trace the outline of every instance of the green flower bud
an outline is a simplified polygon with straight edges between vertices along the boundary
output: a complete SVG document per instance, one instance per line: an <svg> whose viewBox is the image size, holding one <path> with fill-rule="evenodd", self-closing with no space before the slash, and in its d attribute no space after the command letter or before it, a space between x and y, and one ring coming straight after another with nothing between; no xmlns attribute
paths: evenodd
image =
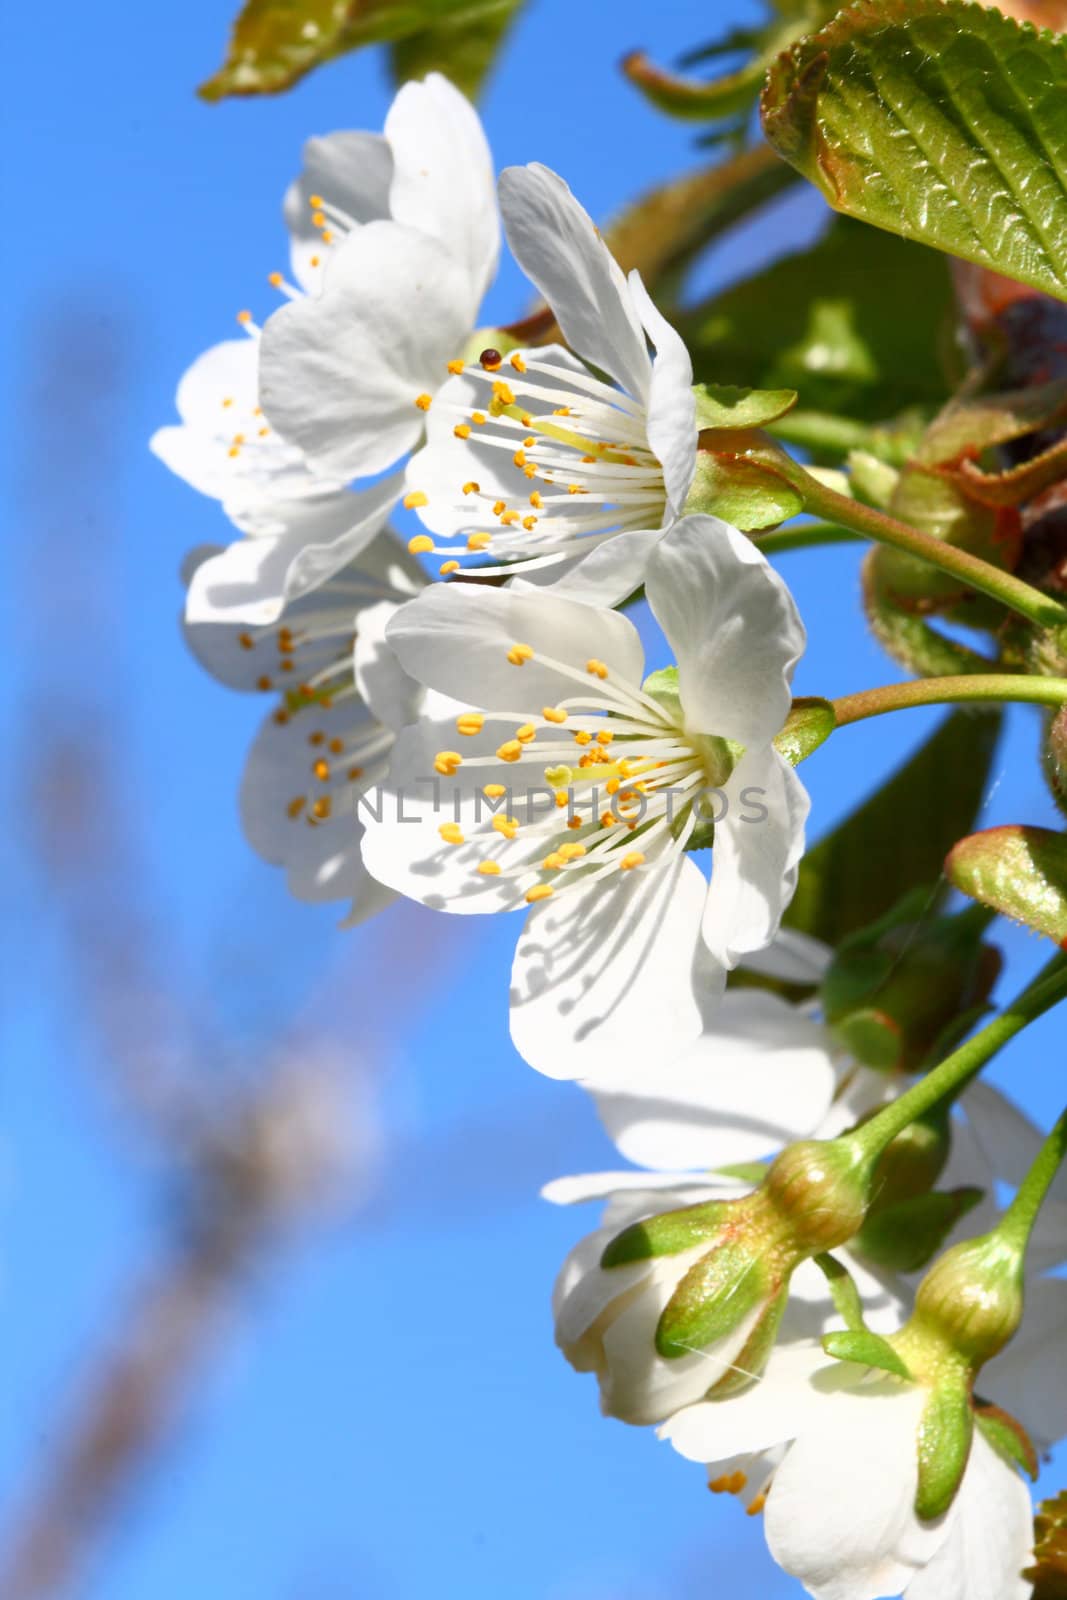
<svg viewBox="0 0 1067 1600"><path fill-rule="evenodd" d="M880 1070L919 1071L936 1051L951 1049L963 1017L969 1024L975 1010L984 1006L1000 965L993 948L983 945L980 937L988 919L973 908L957 915L930 920L925 917L928 895L922 889L908 895L883 918L841 945L822 985L821 995L827 1020L843 1047L862 1064Z"/></svg>
<svg viewBox="0 0 1067 1600"><path fill-rule="evenodd" d="M942 1255L920 1283L909 1328L939 1344L943 1350L964 1360L972 1373L991 1359L1007 1344L1018 1328L1023 1314L1023 1254L995 1232L960 1243Z"/></svg>
<svg viewBox="0 0 1067 1600"><path fill-rule="evenodd" d="M858 1146L846 1138L823 1141L801 1141L786 1148L772 1164L762 1190L779 1219L799 1260L848 1242L864 1223L869 1197L869 1167Z"/></svg>

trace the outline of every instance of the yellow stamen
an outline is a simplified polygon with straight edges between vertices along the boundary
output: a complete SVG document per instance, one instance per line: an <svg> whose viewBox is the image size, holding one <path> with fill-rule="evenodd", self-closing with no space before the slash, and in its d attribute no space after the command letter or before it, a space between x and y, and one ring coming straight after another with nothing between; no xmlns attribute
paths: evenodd
<svg viewBox="0 0 1067 1600"><path fill-rule="evenodd" d="M646 858L642 852L638 851L632 851L624 855L619 864L621 870L630 870L644 864Z"/></svg>
<svg viewBox="0 0 1067 1600"><path fill-rule="evenodd" d="M526 892L525 898L527 902L531 904L539 902L551 897L554 891L551 885L543 884L539 884L534 886Z"/></svg>
<svg viewBox="0 0 1067 1600"><path fill-rule="evenodd" d="M521 758L523 746L517 739L504 742L497 750L496 754L498 758L506 762L512 763L516 762Z"/></svg>
<svg viewBox="0 0 1067 1600"><path fill-rule="evenodd" d="M427 393L422 393L416 397L414 403L417 408L425 412L429 410L432 404L432 396Z"/></svg>
<svg viewBox="0 0 1067 1600"><path fill-rule="evenodd" d="M523 374L526 370L526 364L520 353L516 352L510 356L510 364L515 371Z"/></svg>
<svg viewBox="0 0 1067 1600"><path fill-rule="evenodd" d="M531 506L538 510L542 509L544 504L543 499L539 491L534 490L529 497L529 502Z"/></svg>
<svg viewBox="0 0 1067 1600"><path fill-rule="evenodd" d="M605 663L596 658L592 658L586 662L586 672L594 676L604 681L608 676L608 669Z"/></svg>
<svg viewBox="0 0 1067 1600"><path fill-rule="evenodd" d="M408 549L410 553L415 554L430 553L434 547L433 539L424 533L412 537L408 542Z"/></svg>
<svg viewBox="0 0 1067 1600"><path fill-rule="evenodd" d="M566 862L579 858L586 853L585 846L579 843L567 843L559 846L558 853Z"/></svg>
<svg viewBox="0 0 1067 1600"><path fill-rule="evenodd" d="M466 842L460 826L454 822L447 822L439 826L438 831L441 838L446 844L460 845Z"/></svg>
<svg viewBox="0 0 1067 1600"><path fill-rule="evenodd" d="M472 429L470 424L462 423L455 425L453 430L454 436L460 439L466 439L470 436Z"/></svg>
<svg viewBox="0 0 1067 1600"><path fill-rule="evenodd" d="M462 358L457 358L447 362L447 370L454 375L462 374L465 364Z"/></svg>
<svg viewBox="0 0 1067 1600"><path fill-rule="evenodd" d="M499 784L491 783L484 786L482 792L485 797L491 799L501 798L506 795L507 791L506 786Z"/></svg>
<svg viewBox="0 0 1067 1600"><path fill-rule="evenodd" d="M481 552L488 548L491 543L491 535L486 532L475 532L468 536L466 547L469 552Z"/></svg>
<svg viewBox="0 0 1067 1600"><path fill-rule="evenodd" d="M603 746L609 745L613 740L615 736L614 731L605 729L598 732L596 736L597 742Z"/></svg>
<svg viewBox="0 0 1067 1600"><path fill-rule="evenodd" d="M481 732L484 726L484 715L477 713L465 713L456 718L457 731L462 735L473 736Z"/></svg>
<svg viewBox="0 0 1067 1600"><path fill-rule="evenodd" d="M526 744L534 740L536 733L535 725L531 723L527 723L517 728L515 738L522 744Z"/></svg>
<svg viewBox="0 0 1067 1600"><path fill-rule="evenodd" d="M547 721L556 724L564 724L568 718L568 712L559 708L546 706L542 710L542 717Z"/></svg>
<svg viewBox="0 0 1067 1600"><path fill-rule="evenodd" d="M461 564L456 560L449 560L442 563L439 569L439 576L445 577L450 575L454 572L459 570Z"/></svg>
<svg viewBox="0 0 1067 1600"><path fill-rule="evenodd" d="M421 491L413 491L404 496L403 503L404 508L410 510L425 506L429 503L427 495Z"/></svg>
<svg viewBox="0 0 1067 1600"><path fill-rule="evenodd" d="M507 659L510 664L520 666L534 657L535 652L528 644L516 643L507 651Z"/></svg>
<svg viewBox="0 0 1067 1600"><path fill-rule="evenodd" d="M284 281L283 274L277 271L269 273L268 281L271 286L276 288L281 287Z"/></svg>
<svg viewBox="0 0 1067 1600"><path fill-rule="evenodd" d="M492 821L493 829L509 839L514 839L519 829L519 822L515 817L495 816Z"/></svg>
<svg viewBox="0 0 1067 1600"><path fill-rule="evenodd" d="M492 860L484 860L478 864L477 869L479 874L487 876L495 876L500 874L501 868L497 862Z"/></svg>
<svg viewBox="0 0 1067 1600"><path fill-rule="evenodd" d="M435 771L444 776L452 776L462 763L462 756L457 752L447 750L437 753L434 762Z"/></svg>
<svg viewBox="0 0 1067 1600"><path fill-rule="evenodd" d="M468 495L479 492L480 486L476 481L471 480L462 485L462 491L464 495Z"/></svg>

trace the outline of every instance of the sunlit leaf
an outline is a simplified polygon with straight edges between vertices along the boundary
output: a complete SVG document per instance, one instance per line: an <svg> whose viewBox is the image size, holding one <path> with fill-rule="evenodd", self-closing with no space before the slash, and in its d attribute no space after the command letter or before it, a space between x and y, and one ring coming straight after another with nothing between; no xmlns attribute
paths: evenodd
<svg viewBox="0 0 1067 1600"><path fill-rule="evenodd" d="M762 98L764 128L771 142L837 209L1067 299L1067 119L1062 112L1067 89L1067 40L966 0L856 0L819 31L795 44L771 69Z"/></svg>
<svg viewBox="0 0 1067 1600"><path fill-rule="evenodd" d="M801 863L798 888L785 920L789 925L834 944L883 915L911 888L940 880L945 856L956 842L973 828L987 785L1001 720L995 711L952 713L906 764L877 792L810 851Z"/></svg>
<svg viewBox="0 0 1067 1600"><path fill-rule="evenodd" d="M874 421L885 420L912 406L936 407L947 398L948 386L938 351L951 333L953 302L946 263L937 254L846 220L836 220L813 250L787 257L744 282L721 293L682 319L681 327L692 352L696 378L709 382L727 381L763 389L796 389L803 409Z"/></svg>
<svg viewBox="0 0 1067 1600"><path fill-rule="evenodd" d="M467 93L474 94L491 64L498 44L524 0L248 0L235 22L225 65L198 91L206 99L279 92L289 88L313 68L346 52L370 44L391 43L395 76L400 80L437 68Z"/></svg>

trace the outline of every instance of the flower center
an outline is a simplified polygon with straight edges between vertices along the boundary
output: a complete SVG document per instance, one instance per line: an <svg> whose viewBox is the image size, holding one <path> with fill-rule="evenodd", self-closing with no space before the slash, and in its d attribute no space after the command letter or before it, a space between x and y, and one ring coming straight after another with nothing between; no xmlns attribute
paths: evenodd
<svg viewBox="0 0 1067 1600"><path fill-rule="evenodd" d="M523 561L544 568L585 553L604 540L630 529L656 529L662 524L666 498L662 469L648 442L645 410L639 403L580 368L541 359L536 352L512 353L506 366L498 351L489 349L477 364L449 363L455 381L444 386L434 403L455 418L451 436L425 452L434 480L419 488L417 457L405 506L422 510L428 527L455 526L448 539L466 538L459 546L420 534L408 546L414 552L445 555L442 576L456 571L466 558L490 556L501 562ZM431 396L419 395L414 404L428 410ZM448 452L443 470L440 451Z"/></svg>
<svg viewBox="0 0 1067 1600"><path fill-rule="evenodd" d="M457 745L497 723L502 737L493 754L465 756L460 749L439 751L434 764L440 777L453 777L459 769L521 765L535 780L525 784L490 782L474 793L473 818L441 824L438 831L445 844L466 851L473 874L513 880L517 898L533 903L608 875L663 867L688 846L702 821L701 802L709 779L704 755L670 712L641 688L611 676L605 662L591 656L581 666L557 660L518 642L507 651L507 662L519 668L531 660L574 682L581 691L539 711L467 712L456 718Z"/></svg>

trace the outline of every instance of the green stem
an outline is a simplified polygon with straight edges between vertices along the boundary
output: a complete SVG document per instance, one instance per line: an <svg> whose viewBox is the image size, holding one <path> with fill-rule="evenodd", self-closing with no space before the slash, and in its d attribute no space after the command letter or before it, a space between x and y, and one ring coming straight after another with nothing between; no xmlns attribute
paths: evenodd
<svg viewBox="0 0 1067 1600"><path fill-rule="evenodd" d="M788 457L790 483L803 495L807 510L873 540L895 548L927 562L1044 628L1067 625L1067 610L1059 602L1012 575L962 549L912 527L879 510L829 489Z"/></svg>
<svg viewBox="0 0 1067 1600"><path fill-rule="evenodd" d="M1057 953L1041 972L1002 1013L950 1055L923 1078L858 1129L845 1137L858 1147L869 1163L873 1163L896 1136L946 1097L957 1094L989 1061L1001 1048L1059 1001L1067 997L1067 956Z"/></svg>
<svg viewBox="0 0 1067 1600"><path fill-rule="evenodd" d="M832 701L837 727L843 726L886 713L913 707L959 703L1024 702L1060 708L1067 700L1067 679L1005 673L995 674L974 674L921 679L872 689L841 697Z"/></svg>
<svg viewBox="0 0 1067 1600"><path fill-rule="evenodd" d="M996 1230L1000 1236L1024 1252L1040 1209L1067 1153L1067 1109L1065 1109L1051 1131Z"/></svg>
<svg viewBox="0 0 1067 1600"><path fill-rule="evenodd" d="M827 522L811 522L811 523L782 527L763 534L754 534L749 537L766 556L820 545L860 542L860 535Z"/></svg>

